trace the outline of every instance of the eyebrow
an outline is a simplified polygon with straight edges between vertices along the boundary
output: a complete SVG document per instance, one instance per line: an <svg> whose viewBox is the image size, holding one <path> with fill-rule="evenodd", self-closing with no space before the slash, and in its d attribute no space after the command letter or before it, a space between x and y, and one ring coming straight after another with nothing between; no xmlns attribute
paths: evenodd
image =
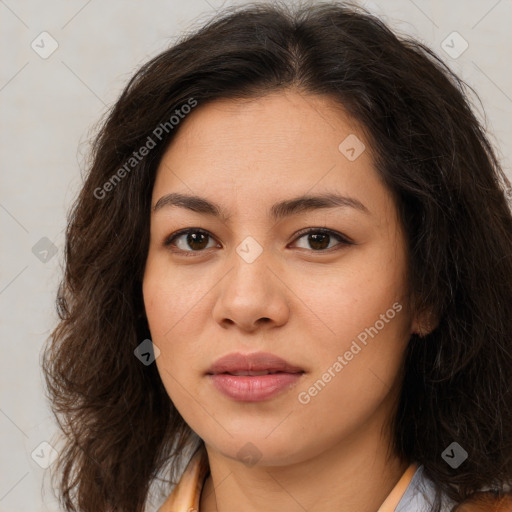
<svg viewBox="0 0 512 512"><path fill-rule="evenodd" d="M314 195L305 195L281 201L274 204L270 209L270 218L276 221L290 216L315 210L339 207L348 208L353 208L367 214L370 214L369 210L357 199L333 193L325 193ZM217 204L197 195L190 195L179 193L171 193L161 197L156 203L153 209L153 213L165 207L181 207L195 212L220 218L225 222L229 221L230 216L223 212L221 207Z"/></svg>

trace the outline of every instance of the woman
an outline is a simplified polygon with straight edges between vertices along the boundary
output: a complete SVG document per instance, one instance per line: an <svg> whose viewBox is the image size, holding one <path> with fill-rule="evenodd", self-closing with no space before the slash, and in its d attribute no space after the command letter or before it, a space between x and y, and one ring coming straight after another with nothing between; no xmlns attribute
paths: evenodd
<svg viewBox="0 0 512 512"><path fill-rule="evenodd" d="M67 437L59 458L61 503L66 510L142 510L151 504L153 484L169 476L177 485L159 501L161 512L189 510L386 511L511 510L512 450L512 219L505 193L508 182L483 131L465 99L463 83L419 42L400 39L376 18L356 8L333 3L293 10L264 5L244 7L225 13L144 65L134 76L108 116L96 140L92 165L68 222L65 276L57 297L61 319L45 352L44 367L53 408Z"/></svg>

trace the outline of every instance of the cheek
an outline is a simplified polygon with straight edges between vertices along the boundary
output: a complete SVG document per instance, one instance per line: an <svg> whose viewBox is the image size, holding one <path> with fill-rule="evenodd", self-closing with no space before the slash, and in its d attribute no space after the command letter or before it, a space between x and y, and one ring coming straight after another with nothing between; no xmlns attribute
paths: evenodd
<svg viewBox="0 0 512 512"><path fill-rule="evenodd" d="M314 331L309 334L316 339L315 346L324 346L327 351L348 349L351 340L377 323L377 330L382 333L394 330L396 335L403 334L407 330L410 320L405 307L408 301L406 291L406 275L403 255L390 250L387 255L385 250L376 251L369 247L342 261L342 265L337 266L327 273L323 269L304 272L294 278L293 291L302 301L304 305L296 304L304 313L302 321L309 325L309 329L316 329L316 337ZM393 308L394 303L400 304Z"/></svg>
<svg viewBox="0 0 512 512"><path fill-rule="evenodd" d="M175 336L176 323L180 317L180 310L183 306L182 302L176 301L175 294L171 292L175 287L169 288L166 280L161 278L154 278L154 274L150 272L144 277L143 288L144 300L147 318L153 344L161 351L155 362L160 376L168 395L175 404L177 397L179 403L180 387L187 387L186 372L180 373L179 369L188 368L190 363L186 349L179 341L179 336ZM176 365L177 360L180 364Z"/></svg>
<svg viewBox="0 0 512 512"><path fill-rule="evenodd" d="M194 272L192 264L188 269L177 270L163 257L149 257L143 282L143 293L146 312L152 336L162 342L170 338L187 324L189 328L194 325L194 317L201 308L201 299L209 285Z"/></svg>
<svg viewBox="0 0 512 512"><path fill-rule="evenodd" d="M190 388L191 376L204 370L201 358L202 351L200 345L201 335L205 327L205 306L206 302L203 298L208 283L203 282L192 274L192 266L184 272L174 271L165 259L148 258L143 283L143 292L145 308L152 340L161 353L156 360L157 367L169 395L173 399L181 393L182 386Z"/></svg>
<svg viewBox="0 0 512 512"><path fill-rule="evenodd" d="M367 294L361 290L360 302L352 301L344 303L345 309L330 317L330 327L335 331L335 335L316 337L315 350L310 354L315 361L315 369L295 393L295 398L300 405L297 416L303 418L304 436L312 436L320 429L333 443L337 437L358 429L379 411L388 411L394 397L392 391L399 382L404 351L408 340L408 319L406 305L393 299L393 293ZM352 298L358 292L352 288Z"/></svg>
<svg viewBox="0 0 512 512"><path fill-rule="evenodd" d="M374 251L370 249L345 263L343 268L335 269L331 275L307 274L298 281L297 294L307 298L305 302L311 314L308 330L309 338L314 341L314 353L315 369L308 381L300 390L304 392L303 403L309 400L319 412L330 403L336 403L343 407L331 410L331 414L340 420L349 411L362 413L371 411L384 397L397 380L405 348L410 337L411 319L407 303L405 261L403 253L397 252L391 247L387 250Z"/></svg>

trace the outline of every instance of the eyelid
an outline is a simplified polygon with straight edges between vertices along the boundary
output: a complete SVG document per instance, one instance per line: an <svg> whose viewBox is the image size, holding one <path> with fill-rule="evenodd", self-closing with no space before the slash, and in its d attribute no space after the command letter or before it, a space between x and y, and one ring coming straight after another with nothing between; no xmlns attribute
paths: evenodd
<svg viewBox="0 0 512 512"><path fill-rule="evenodd" d="M173 233L164 239L163 245L166 247L172 246L171 245L175 239L182 235L190 233L200 233L205 235L215 240L216 240L214 236L208 231L201 228L195 228L185 228L177 231ZM178 252L187 256L195 254L199 254L205 252L205 250L197 251L186 251L176 248L173 252Z"/></svg>
<svg viewBox="0 0 512 512"><path fill-rule="evenodd" d="M337 231L327 228L318 227L316 228L306 228L294 234L293 242L305 235L311 233L320 233L329 235L334 237L338 239L342 244L349 245L356 245L354 241L347 236ZM329 249L321 251L311 251L319 253L327 252Z"/></svg>
<svg viewBox="0 0 512 512"><path fill-rule="evenodd" d="M305 228L294 234L292 241L296 241L306 235L312 233L321 233L329 235L337 239L340 243L335 246L328 249L320 250L309 250L310 252L319 254L332 252L330 250L336 250L337 246L350 245L356 245L355 242L345 235L337 231L331 229L319 227L312 227L308 228ZM201 233L217 241L215 237L207 230L200 228L185 228L173 233L164 239L163 245L167 247L170 246L175 239L182 235L190 233ZM187 256L195 254L200 254L205 252L205 250L195 251L186 251L179 249L176 251Z"/></svg>

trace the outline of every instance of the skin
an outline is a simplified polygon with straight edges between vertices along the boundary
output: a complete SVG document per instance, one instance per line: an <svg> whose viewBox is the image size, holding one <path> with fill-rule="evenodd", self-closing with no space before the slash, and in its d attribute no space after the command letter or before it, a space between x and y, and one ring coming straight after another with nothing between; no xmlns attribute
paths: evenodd
<svg viewBox="0 0 512 512"><path fill-rule="evenodd" d="M152 205L171 192L199 195L220 204L227 218L221 219L172 205L151 212L150 241L143 284L144 301L153 342L161 351L156 363L166 390L185 421L205 442L211 469L201 496L200 511L369 511L377 511L408 465L391 453L389 423L400 386L400 364L411 333L417 331L422 321L409 310L406 243L393 200L374 168L370 146L359 126L331 99L290 90L248 100L221 100L196 107L179 126L179 130L160 163L152 195ZM297 384L262 402L237 402L220 393L204 374L217 359L232 352L252 353L271 352L306 371ZM368 213L348 206L302 212L275 222L267 215L273 203L298 196L332 191L361 201ZM356 336L375 323L397 301L403 308L306 405L298 400L298 394L309 389L350 347ZM345 245L332 236L317 250L299 230L325 227L350 238L355 245ZM165 247L165 238L183 228L201 228L211 235L200 249L187 243L186 234ZM351 162L337 147L350 134L355 134L367 147L358 158ZM253 237L264 251L250 264L235 251L247 236ZM252 466L240 460L239 450L250 442L259 450Z"/></svg>

